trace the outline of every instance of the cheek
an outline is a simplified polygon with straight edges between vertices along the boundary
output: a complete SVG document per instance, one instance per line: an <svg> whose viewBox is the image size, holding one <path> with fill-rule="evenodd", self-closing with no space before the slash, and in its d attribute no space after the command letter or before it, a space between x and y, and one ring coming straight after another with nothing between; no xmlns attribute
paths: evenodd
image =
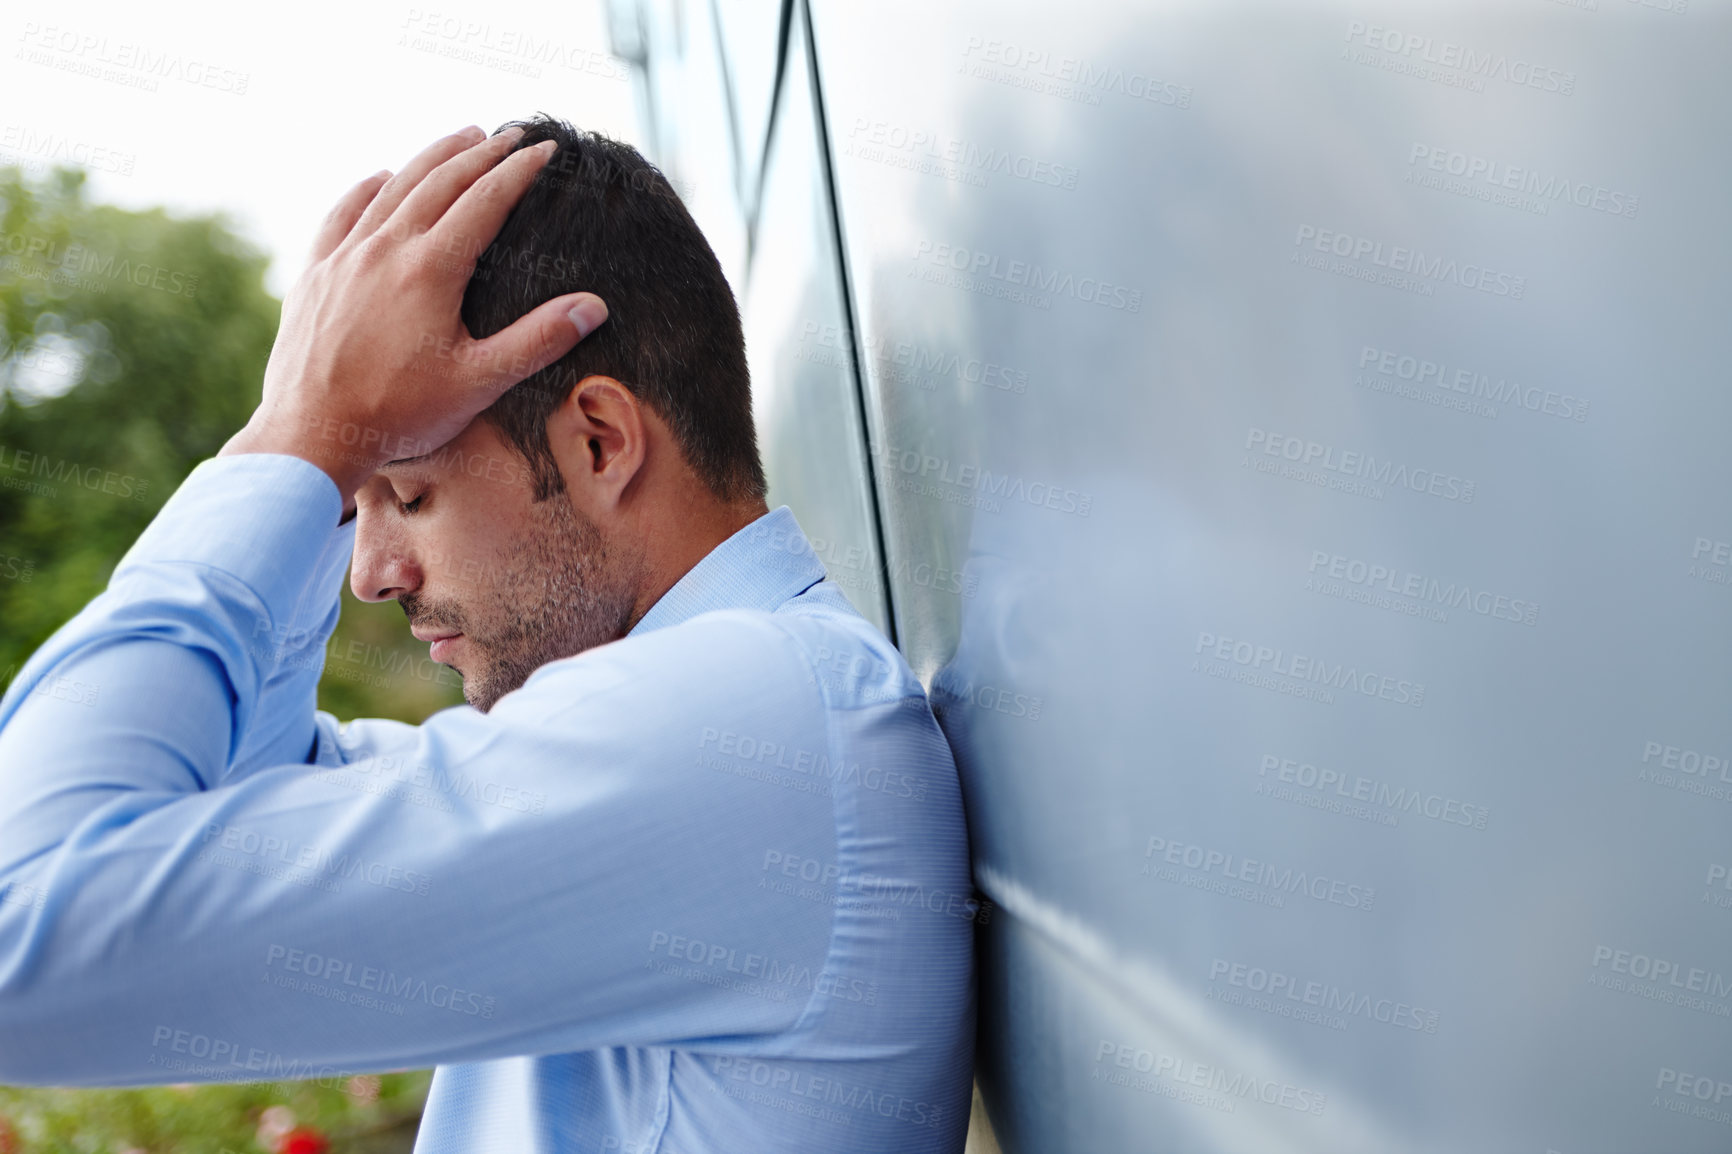
<svg viewBox="0 0 1732 1154"><path fill-rule="evenodd" d="M499 587L509 567L506 563L523 533L531 531L524 523L519 494L510 486L483 479L473 480L440 494L446 498L408 523L417 550L428 559L428 571L454 597L484 596Z"/></svg>

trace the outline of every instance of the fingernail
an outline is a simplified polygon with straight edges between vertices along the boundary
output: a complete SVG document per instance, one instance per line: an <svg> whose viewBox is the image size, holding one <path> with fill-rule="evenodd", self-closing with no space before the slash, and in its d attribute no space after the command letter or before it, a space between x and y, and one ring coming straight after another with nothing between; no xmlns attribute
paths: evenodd
<svg viewBox="0 0 1732 1154"><path fill-rule="evenodd" d="M533 147L551 156L558 149L558 143L553 140L547 140L539 143Z"/></svg>
<svg viewBox="0 0 1732 1154"><path fill-rule="evenodd" d="M475 137L479 139L485 139L486 133L480 126L472 124L460 130L458 135Z"/></svg>
<svg viewBox="0 0 1732 1154"><path fill-rule="evenodd" d="M580 341L585 338L608 318L608 308L601 299L593 295L586 295L577 302L568 313L569 318L578 332Z"/></svg>
<svg viewBox="0 0 1732 1154"><path fill-rule="evenodd" d="M498 138L508 141L514 141L520 138L524 135L524 129L519 126L511 126L496 134Z"/></svg>

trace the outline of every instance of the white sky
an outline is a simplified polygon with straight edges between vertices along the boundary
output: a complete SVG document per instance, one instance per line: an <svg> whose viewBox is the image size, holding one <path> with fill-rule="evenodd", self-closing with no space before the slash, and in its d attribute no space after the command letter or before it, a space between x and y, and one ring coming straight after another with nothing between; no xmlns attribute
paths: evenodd
<svg viewBox="0 0 1732 1154"><path fill-rule="evenodd" d="M457 5L300 0L282 7L181 0L148 4L70 0L23 2L0 17L0 162L41 163L74 155L86 161L91 199L131 207L164 206L177 214L219 210L273 258L267 285L280 297L297 276L317 225L346 187L381 168L395 169L435 138L474 122L488 130L539 110L638 144L640 137L627 65L610 55L600 0L461 0Z"/></svg>

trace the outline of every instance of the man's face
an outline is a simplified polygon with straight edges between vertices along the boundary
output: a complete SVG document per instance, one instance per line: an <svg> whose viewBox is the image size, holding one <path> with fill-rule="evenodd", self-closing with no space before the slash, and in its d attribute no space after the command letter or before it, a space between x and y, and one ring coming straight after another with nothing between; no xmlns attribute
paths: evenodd
<svg viewBox="0 0 1732 1154"><path fill-rule="evenodd" d="M350 585L361 600L398 599L417 638L433 642L431 657L462 674L466 701L484 713L541 665L624 636L636 595L632 559L615 556L594 524L573 508L567 491L535 503L528 463L485 421L479 418L445 446L411 463L385 466L357 493L358 523Z"/></svg>

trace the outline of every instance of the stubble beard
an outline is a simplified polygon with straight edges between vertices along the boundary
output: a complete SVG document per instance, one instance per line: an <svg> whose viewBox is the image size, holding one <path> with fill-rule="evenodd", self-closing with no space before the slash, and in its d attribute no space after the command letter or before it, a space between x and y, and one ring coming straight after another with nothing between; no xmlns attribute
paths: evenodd
<svg viewBox="0 0 1732 1154"><path fill-rule="evenodd" d="M565 493L558 493L536 504L537 524L517 540L512 551L498 564L499 581L470 598L470 606L426 602L413 593L399 599L412 622L460 630L469 644L471 669L462 672L464 700L484 714L506 695L523 685L534 671L548 662L575 655L626 635L635 602L636 558L620 558L607 548L596 525L572 509Z"/></svg>

